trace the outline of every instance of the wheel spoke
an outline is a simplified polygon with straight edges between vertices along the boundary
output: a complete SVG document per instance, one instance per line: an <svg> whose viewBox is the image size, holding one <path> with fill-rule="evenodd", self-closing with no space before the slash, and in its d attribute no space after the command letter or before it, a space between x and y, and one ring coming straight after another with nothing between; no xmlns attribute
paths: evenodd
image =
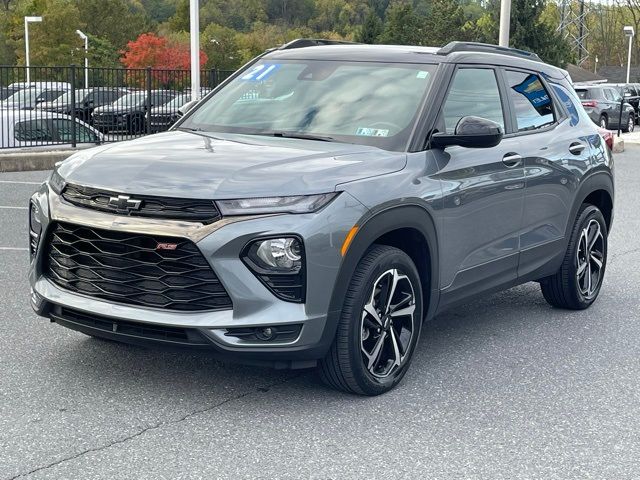
<svg viewBox="0 0 640 480"><path fill-rule="evenodd" d="M385 330L380 336L377 340L371 353L367 352L362 345L362 350L368 360L367 367L370 371L377 362L380 356L384 342L387 336L387 332Z"/></svg>
<svg viewBox="0 0 640 480"><path fill-rule="evenodd" d="M577 274L579 279L580 278L583 276L583 275L587 267L587 261L584 261L584 262L578 265Z"/></svg>
<svg viewBox="0 0 640 480"><path fill-rule="evenodd" d="M397 338L396 337L396 333L393 327L390 329L390 333L394 354L395 358L392 366L390 367L392 368L395 366L400 366L401 364L401 356Z"/></svg>
<svg viewBox="0 0 640 480"><path fill-rule="evenodd" d="M602 260L597 256L595 251L591 253L591 260L597 265L598 269L601 269L603 264Z"/></svg>
<svg viewBox="0 0 640 480"><path fill-rule="evenodd" d="M398 282L400 278L396 269L393 269L391 273L392 277L388 286L387 292L387 296L385 299L385 304L383 312L385 314L389 313L390 308L393 297L394 297Z"/></svg>
<svg viewBox="0 0 640 480"><path fill-rule="evenodd" d="M413 305L408 305L407 307L394 311L389 315L393 318L404 316L413 315L413 314L415 310L415 304L411 304Z"/></svg>
<svg viewBox="0 0 640 480"><path fill-rule="evenodd" d="M365 312L371 317L373 318L378 325L378 326L382 326L382 320L380 316L373 305L373 298L372 298L369 303L367 303L364 307Z"/></svg>
<svg viewBox="0 0 640 480"><path fill-rule="evenodd" d="M586 292L587 290L587 295L590 295L592 293L591 290L592 284L591 265L589 261L586 262L587 266L587 287Z"/></svg>
<svg viewBox="0 0 640 480"><path fill-rule="evenodd" d="M594 229L595 231L592 236L590 235L589 234L588 247L588 251L590 252L601 235L601 229L600 224L596 221L595 220L591 223L596 226L595 227Z"/></svg>

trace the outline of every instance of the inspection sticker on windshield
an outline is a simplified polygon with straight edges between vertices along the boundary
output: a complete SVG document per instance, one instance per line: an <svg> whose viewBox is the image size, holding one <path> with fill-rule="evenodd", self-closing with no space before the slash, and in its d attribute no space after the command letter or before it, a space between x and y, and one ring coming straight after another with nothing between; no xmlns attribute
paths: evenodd
<svg viewBox="0 0 640 480"><path fill-rule="evenodd" d="M424 71L418 71L416 77L416 78L420 79L424 79L428 77L429 73L430 72Z"/></svg>
<svg viewBox="0 0 640 480"><path fill-rule="evenodd" d="M359 127L356 132L356 135L363 136L385 137L388 136L389 130L387 129L383 129L369 128Z"/></svg>
<svg viewBox="0 0 640 480"><path fill-rule="evenodd" d="M266 80L268 78L280 68L281 64L262 64L256 66L252 68L244 75L239 79L246 81L255 81L257 82Z"/></svg>

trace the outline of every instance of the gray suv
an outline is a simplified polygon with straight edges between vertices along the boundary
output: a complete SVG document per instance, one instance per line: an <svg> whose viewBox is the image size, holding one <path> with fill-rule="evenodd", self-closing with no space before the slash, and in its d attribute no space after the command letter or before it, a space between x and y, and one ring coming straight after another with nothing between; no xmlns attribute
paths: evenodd
<svg viewBox="0 0 640 480"><path fill-rule="evenodd" d="M594 123L605 129L620 129L625 132L633 132L635 127L635 120L636 112L631 104L623 100L622 95L617 87L602 85L583 85L574 87L577 93L585 110Z"/></svg>
<svg viewBox="0 0 640 480"><path fill-rule="evenodd" d="M57 166L48 181L32 196L30 209L31 303L37 313L61 325L95 336L126 342L207 349L234 360L283 368L319 367L320 376L332 387L359 394L376 395L391 389L403 378L414 354L424 321L471 298L534 280L540 283L545 299L556 308L585 309L598 297L606 266L608 233L612 225L614 190L611 153L582 107L565 71L545 64L531 53L478 44L452 43L443 48L341 44L325 41L299 40L261 55L197 104L168 132L79 152Z"/></svg>

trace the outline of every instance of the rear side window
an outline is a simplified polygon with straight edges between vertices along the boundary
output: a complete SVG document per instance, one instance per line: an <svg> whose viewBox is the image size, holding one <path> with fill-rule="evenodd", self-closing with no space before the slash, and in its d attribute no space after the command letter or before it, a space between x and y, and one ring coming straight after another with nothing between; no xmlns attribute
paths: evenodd
<svg viewBox="0 0 640 480"><path fill-rule="evenodd" d="M576 93L581 100L583 99L587 99L589 98L588 93L588 91L583 89L584 90L576 89Z"/></svg>
<svg viewBox="0 0 640 480"><path fill-rule="evenodd" d="M454 133L456 125L463 116L476 116L496 122L504 129L504 116L497 81L493 70L487 69L464 68L457 71L443 108L443 116L447 133Z"/></svg>
<svg viewBox="0 0 640 480"><path fill-rule="evenodd" d="M16 123L14 129L14 139L21 142L49 142L53 140L53 137L50 123L45 120L37 119L39 120L29 120Z"/></svg>
<svg viewBox="0 0 640 480"><path fill-rule="evenodd" d="M526 131L533 130L553 124L556 120L552 98L537 75L530 73L511 71L506 71L506 78L510 98L515 110L518 131Z"/></svg>

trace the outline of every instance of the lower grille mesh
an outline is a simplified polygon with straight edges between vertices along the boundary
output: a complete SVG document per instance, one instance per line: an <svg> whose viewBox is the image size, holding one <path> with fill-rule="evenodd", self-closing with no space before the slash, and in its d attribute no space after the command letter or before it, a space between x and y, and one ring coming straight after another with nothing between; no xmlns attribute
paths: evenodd
<svg viewBox="0 0 640 480"><path fill-rule="evenodd" d="M48 277L61 287L74 292L101 299L127 304L181 311L219 310L232 308L231 299L206 260L192 241L184 239L113 231L62 223L57 223L52 227L47 244Z"/></svg>

